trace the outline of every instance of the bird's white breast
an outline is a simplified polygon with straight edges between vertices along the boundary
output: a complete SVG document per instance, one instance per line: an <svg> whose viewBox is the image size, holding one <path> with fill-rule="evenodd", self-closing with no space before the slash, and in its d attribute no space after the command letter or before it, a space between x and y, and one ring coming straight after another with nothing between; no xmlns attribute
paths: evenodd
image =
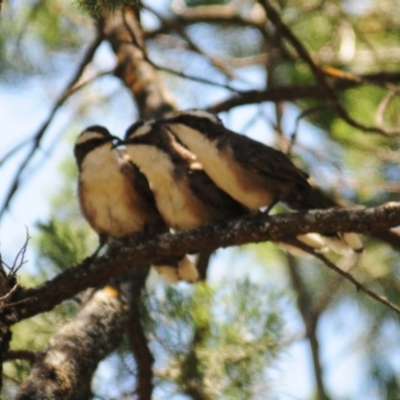
<svg viewBox="0 0 400 400"><path fill-rule="evenodd" d="M265 205L265 196L262 190L253 186L246 174L234 160L234 156L229 148L224 151L220 151L217 146L217 140L211 140L204 136L201 132L181 124L174 124L169 127L179 138L197 157L206 172L214 182L218 186L236 200L254 211Z"/></svg>
<svg viewBox="0 0 400 400"><path fill-rule="evenodd" d="M158 210L168 225L173 228L181 230L190 229L197 227L201 224L201 220L191 208L190 203L192 195L187 186L187 182L184 178L180 181L176 180L174 173L175 167L168 154L154 146L148 145L127 145L127 151L134 163L136 164L146 177L154 194Z"/></svg>
<svg viewBox="0 0 400 400"><path fill-rule="evenodd" d="M90 223L97 231L105 232L114 237L121 237L134 232L138 232L142 231L144 223L144 217L137 212L128 197L131 192L132 188L127 189L127 185L132 184L120 171L119 161L122 161L116 150L111 150L111 145L107 144L91 151L83 160L80 178L82 208Z"/></svg>

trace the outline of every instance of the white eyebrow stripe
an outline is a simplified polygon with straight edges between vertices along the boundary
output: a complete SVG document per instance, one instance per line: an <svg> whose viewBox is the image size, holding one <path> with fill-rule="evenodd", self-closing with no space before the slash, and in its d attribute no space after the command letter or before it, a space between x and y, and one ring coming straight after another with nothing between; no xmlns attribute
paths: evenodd
<svg viewBox="0 0 400 400"><path fill-rule="evenodd" d="M152 128L150 124L149 123L145 123L145 124L139 127L134 131L129 134L128 139L131 138L142 136L143 136L150 132Z"/></svg>
<svg viewBox="0 0 400 400"><path fill-rule="evenodd" d="M104 134L94 131L85 131L79 136L78 137L76 141L76 145L82 144L90 141L94 139L103 139L105 138Z"/></svg>
<svg viewBox="0 0 400 400"><path fill-rule="evenodd" d="M200 118L204 118L208 119L213 122L216 123L220 124L221 122L216 115L213 114L203 110L187 110L189 111L184 111L180 114L183 115L187 115L196 117Z"/></svg>

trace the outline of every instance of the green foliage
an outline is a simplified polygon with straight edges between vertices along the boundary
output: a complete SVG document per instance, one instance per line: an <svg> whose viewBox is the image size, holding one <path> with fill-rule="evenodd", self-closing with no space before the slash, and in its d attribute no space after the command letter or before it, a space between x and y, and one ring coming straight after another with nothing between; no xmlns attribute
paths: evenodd
<svg viewBox="0 0 400 400"><path fill-rule="evenodd" d="M98 243L97 236L91 229L83 218L79 208L77 197L77 169L75 162L71 157L60 164L60 173L64 180L62 184L52 196L53 211L48 221L36 224L40 234L35 240L40 253L39 260L43 263L47 265L47 271L49 264L53 266L59 271L72 266L76 264L93 252Z"/></svg>
<svg viewBox="0 0 400 400"><path fill-rule="evenodd" d="M167 375L161 374L160 378L175 381L184 393L188 388L188 373L198 367L197 378L207 398L226 398L249 399L265 392L267 385L265 378L266 370L272 365L283 345L287 345L289 341L288 334L285 329L282 307L286 297L267 286L253 283L247 279L237 281L229 281L220 287L213 287L205 283L196 285L193 290L187 291L173 287L168 287L159 292L148 291L145 301L147 317L146 324L150 337L154 337L152 345L155 349L162 349L168 353L168 364L159 370L169 371ZM197 358L197 364L193 364L193 357Z"/></svg>
<svg viewBox="0 0 400 400"><path fill-rule="evenodd" d="M53 207L52 214L47 222L42 222L37 225L39 233L33 237L32 241L37 251L36 270L34 274L24 273L21 281L24 286L33 286L50 279L56 274L77 263L89 254L89 248L97 244L95 235L88 235L89 229L79 212L76 196L76 167L70 158L67 162L63 162L60 168L61 184L52 200ZM58 306L50 312L41 314L12 326L13 337L12 335L11 349L27 349L31 351L40 351L46 347L51 337L68 321L73 317L77 310L77 304L73 301L67 301ZM5 364L6 379L3 389L3 396L8 396L15 391L15 381L23 381L29 370L29 366L27 362L16 361Z"/></svg>
<svg viewBox="0 0 400 400"><path fill-rule="evenodd" d="M4 81L14 84L19 82L21 77L33 77L39 74L46 74L47 78L51 74L58 74L60 56L72 56L75 63L77 51L81 49L82 36L90 37L92 33L90 25L91 21L83 16L78 16L75 5L68 1L55 2L51 0L40 0L22 3L12 0L2 9L2 23L0 27L0 75ZM61 60L65 64L65 58Z"/></svg>
<svg viewBox="0 0 400 400"><path fill-rule="evenodd" d="M96 17L105 14L110 14L126 6L130 6L135 8L140 7L140 0L103 0L99 1L95 0L77 0L77 4L85 10L91 15Z"/></svg>

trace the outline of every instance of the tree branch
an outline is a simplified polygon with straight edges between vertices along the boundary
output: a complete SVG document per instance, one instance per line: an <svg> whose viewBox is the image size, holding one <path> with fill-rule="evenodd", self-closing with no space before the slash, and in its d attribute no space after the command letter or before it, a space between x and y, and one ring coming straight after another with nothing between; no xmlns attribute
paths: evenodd
<svg viewBox="0 0 400 400"><path fill-rule="evenodd" d="M193 230L147 237L128 246L123 246L102 257L98 258L92 263L85 262L60 274L53 279L36 288L18 291L13 298L13 304L7 304L16 312L12 322L27 318L42 312L51 310L54 306L75 295L80 291L89 287L104 285L110 278L139 265L143 265L162 260L167 256L185 253L197 253L203 251L211 251L217 248L243 244L252 242L275 241L286 241L295 236L309 232L329 233L334 231L368 233L383 231L400 225L400 203L391 202L378 207L363 209L341 209L317 210L294 213L285 213L271 216L261 213L254 217L250 217L237 220L228 220Z"/></svg>
<svg viewBox="0 0 400 400"><path fill-rule="evenodd" d="M230 110L235 107L251 104L257 104L268 101L274 102L285 101L292 101L308 99L315 99L326 100L326 93L323 92L319 83L312 84L302 84L286 86L278 86L264 90L257 90L243 91L209 107L208 110L217 113ZM339 79L335 79L331 84L334 91L338 92L368 84L379 85L386 83L400 83L400 72L386 73L362 75L360 80L356 81Z"/></svg>
<svg viewBox="0 0 400 400"><path fill-rule="evenodd" d="M356 128L364 131L386 135L400 134L400 132L389 132L379 127L369 126L363 124L353 119L347 111L342 105L334 88L326 81L326 71L316 63L308 52L303 44L281 19L279 14L271 4L270 0L259 0L267 13L268 17L281 33L293 46L301 59L305 61L310 68L314 76L325 95L327 95L332 105L340 117L346 121L350 125ZM348 75L344 74L345 79L347 80ZM357 78L355 75L353 78ZM350 79L351 82L354 79Z"/></svg>
<svg viewBox="0 0 400 400"><path fill-rule="evenodd" d="M37 353L33 351L29 350L10 350L5 354L4 359L4 361L25 360L29 361L31 365L35 360L37 356Z"/></svg>
<svg viewBox="0 0 400 400"><path fill-rule="evenodd" d="M4 203L0 211L0 219L1 219L8 207L13 197L20 186L20 179L27 166L39 148L43 137L48 127L49 126L58 110L70 96L73 93L78 89L75 86L78 82L85 68L91 61L97 49L102 41L102 36L97 36L87 50L77 69L64 90L54 104L50 112L48 117L30 141L32 142L32 147L20 165L13 179L8 192L6 195ZM3 158L2 162L11 154L15 154L16 148L14 148ZM24 141L19 145L25 145Z"/></svg>
<svg viewBox="0 0 400 400"><path fill-rule="evenodd" d="M297 305L306 329L306 335L310 345L313 363L314 374L318 392L318 400L328 400L329 398L326 391L323 379L323 370L320 358L319 343L317 335L317 325L319 321L319 314L315 314L311 311L313 310L312 297L306 287L298 270L298 265L296 265L296 259L288 253L287 264L288 270L291 280L292 286L297 293Z"/></svg>
<svg viewBox="0 0 400 400"><path fill-rule="evenodd" d="M85 400L89 398L91 392L90 388L91 378L99 362L120 343L126 316L127 299L114 288L109 286L97 292L80 311L76 317L62 328L51 340L47 349L38 355L27 379L21 386L16 399L71 400Z"/></svg>
<svg viewBox="0 0 400 400"><path fill-rule="evenodd" d="M341 269L328 259L327 257L320 253L315 252L314 249L295 239L285 241L288 243L296 246L302 249L322 261L326 266L334 271L352 283L353 283L357 290L357 291L361 291L400 314L400 308L392 303L386 298L377 294L371 290L367 288L358 281L352 275L345 271Z"/></svg>
<svg viewBox="0 0 400 400"><path fill-rule="evenodd" d="M174 100L168 96L155 69L146 59L146 52L144 48L143 30L141 28L139 22L132 11L128 7L123 11L118 11L111 15L99 19L99 26L105 37L109 42L118 59L118 65L116 70L116 74L122 81L132 94L137 104L141 119L151 119L164 116L165 114L174 110L175 106Z"/></svg>

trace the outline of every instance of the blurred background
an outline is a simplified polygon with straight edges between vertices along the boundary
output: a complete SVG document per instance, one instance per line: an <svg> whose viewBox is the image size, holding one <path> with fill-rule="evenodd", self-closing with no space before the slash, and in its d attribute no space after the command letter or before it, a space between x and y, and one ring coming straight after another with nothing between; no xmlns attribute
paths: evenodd
<svg viewBox="0 0 400 400"><path fill-rule="evenodd" d="M273 4L286 25L295 34L319 66L325 67L325 78L351 119L342 119L305 61L269 19L262 1L149 0L141 2L139 16L148 58L172 104L178 109L201 108L217 111L227 127L290 154L295 163L310 174L314 183L326 191L338 204L372 206L399 199L400 187L399 117L400 47L400 3L392 0L281 0ZM153 399L314 399L367 400L400 399L400 320L393 311L355 291L353 287L316 260L293 258L269 242L217 250L210 258L206 283L166 286L155 272L150 273L141 301L143 326L155 361ZM22 286L35 286L79 262L94 250L98 239L81 216L77 199L77 171L72 151L75 138L87 125L102 124L121 138L129 125L143 115L133 93L116 70L117 56L107 37L99 37L98 14L114 12L89 0L81 3L64 0L11 0L1 5L0 46L0 250L3 260L10 266L29 235L26 261L19 273ZM329 257L373 290L400 304L399 258L400 236L395 230L388 237L362 237L366 249L363 255L342 257L329 253ZM93 399L136 399L137 363L124 339L119 348L100 364L92 383ZM76 314L78 305L71 300L46 313L14 325L11 348L43 349L56 331ZM11 399L28 372L28 361L5 362L2 399ZM379 127L375 132L354 127L353 120L368 127ZM286 211L277 206L273 212Z"/></svg>

